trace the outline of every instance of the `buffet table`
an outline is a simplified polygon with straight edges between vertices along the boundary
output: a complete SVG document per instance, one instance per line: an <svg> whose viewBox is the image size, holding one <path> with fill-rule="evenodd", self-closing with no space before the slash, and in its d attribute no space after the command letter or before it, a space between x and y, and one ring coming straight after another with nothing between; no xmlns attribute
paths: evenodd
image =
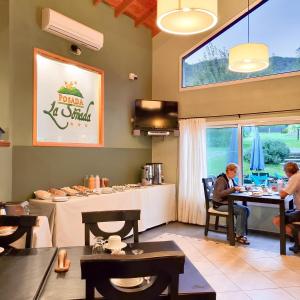
<svg viewBox="0 0 300 300"><path fill-rule="evenodd" d="M123 192L117 192L109 194L93 195L81 197L72 197L66 202L53 202L50 200L38 200L34 199L30 200L30 210L32 214L44 215L48 217L52 236L53 246L63 247L70 246L84 246L84 224L82 224L81 212L93 211L141 209L141 219L139 222L139 231L142 232L149 228L172 221L176 221L176 211L175 188L174 184L160 185L127 190ZM106 231L115 231L122 227L123 222L103 223L100 227Z"/></svg>

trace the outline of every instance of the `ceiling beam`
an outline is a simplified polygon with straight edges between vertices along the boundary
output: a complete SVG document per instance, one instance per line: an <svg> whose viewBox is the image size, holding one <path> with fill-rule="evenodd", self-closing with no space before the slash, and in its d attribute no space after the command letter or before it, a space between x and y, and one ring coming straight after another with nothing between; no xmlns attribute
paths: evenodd
<svg viewBox="0 0 300 300"><path fill-rule="evenodd" d="M154 5L145 11L143 15L139 18L135 20L135 26L138 27L138 26L146 21L148 17L150 17L155 11L156 13L156 3L154 3Z"/></svg>
<svg viewBox="0 0 300 300"><path fill-rule="evenodd" d="M159 32L160 34L160 30L156 27L154 28L153 26L151 30L152 32L152 37L156 36Z"/></svg>
<svg viewBox="0 0 300 300"><path fill-rule="evenodd" d="M93 4L96 5L97 5L103 1L101 0L93 0Z"/></svg>
<svg viewBox="0 0 300 300"><path fill-rule="evenodd" d="M115 9L115 17L117 17L123 13L126 9L134 0L123 0Z"/></svg>

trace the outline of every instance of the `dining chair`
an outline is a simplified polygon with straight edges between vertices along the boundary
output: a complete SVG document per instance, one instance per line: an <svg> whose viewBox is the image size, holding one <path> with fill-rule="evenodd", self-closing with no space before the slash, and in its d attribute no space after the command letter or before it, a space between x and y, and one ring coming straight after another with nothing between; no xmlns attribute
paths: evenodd
<svg viewBox="0 0 300 300"><path fill-rule="evenodd" d="M293 248L293 252L296 253L300 252L300 243L299 239L300 225L300 221L296 222L294 222L292 223L293 227L293 235L295 242L295 244Z"/></svg>
<svg viewBox="0 0 300 300"><path fill-rule="evenodd" d="M179 277L184 271L184 267L185 257L183 251L163 251L157 252L146 253L139 255L110 255L106 254L94 255L87 255L82 257L80 261L81 265L81 278L86 280L86 300L95 299L95 289L106 299L131 300L149 300L158 299L161 294L167 289L168 299L173 300L178 299ZM120 284L116 285L113 280L117 280L121 283L123 278L130 278L141 279L137 286L129 288L124 287Z"/></svg>
<svg viewBox="0 0 300 300"><path fill-rule="evenodd" d="M120 238L125 238L130 232L133 228L134 243L139 241L138 224L138 220L140 220L140 210L115 210L113 211L102 211L86 212L82 212L82 221L85 225L85 245L90 245L90 231L95 237L100 236L106 239L111 235L118 235L122 237ZM104 222L111 222L113 221L125 221L123 227L119 230L115 232L106 232L99 228L97 223Z"/></svg>
<svg viewBox="0 0 300 300"><path fill-rule="evenodd" d="M25 248L31 248L32 234L32 230L34 225L35 227L37 220L37 216L26 215L16 216L1 215L0 218L0 226L10 226L17 227L17 229L13 232L7 235L1 235L0 238L0 246L4 248L8 248L8 246L19 239L26 233Z"/></svg>
<svg viewBox="0 0 300 300"><path fill-rule="evenodd" d="M214 185L215 177L210 177L208 178L202 178L202 183L203 183L205 199L206 213L205 235L206 236L208 235L208 231L226 233L228 239L228 216L229 216L228 212L220 212L214 209L212 205L212 197ZM226 231L223 230L219 230L219 218L221 217L226 219ZM210 216L214 216L215 218L215 222L214 224L210 224ZM215 225L213 227L209 226L211 225Z"/></svg>

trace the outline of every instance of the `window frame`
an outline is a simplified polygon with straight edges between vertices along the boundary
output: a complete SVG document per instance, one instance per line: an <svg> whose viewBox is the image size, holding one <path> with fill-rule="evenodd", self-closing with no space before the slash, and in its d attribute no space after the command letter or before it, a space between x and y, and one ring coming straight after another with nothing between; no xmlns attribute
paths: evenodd
<svg viewBox="0 0 300 300"><path fill-rule="evenodd" d="M242 127L251 126L257 126L278 125L282 125L280 124L286 125L291 124L300 123L300 115L294 115L290 116L278 117L270 116L265 118L261 117L250 119L245 119L222 121L210 121L206 119L206 129L211 128L215 128L238 127L238 164L240 167L238 175L239 182L242 182L243 176L243 158L242 131ZM277 205L273 205L257 203L249 203L250 206L273 207L277 207Z"/></svg>
<svg viewBox="0 0 300 300"><path fill-rule="evenodd" d="M293 71L285 73L249 78L230 81L223 82L213 83L202 85L187 87L183 87L183 61L187 56L192 54L207 44L227 30L233 26L249 14L250 14L269 0L256 0L250 5L248 13L248 8L245 9L232 18L227 22L214 31L194 46L187 51L182 54L179 58L179 92L197 90L215 87L227 86L245 83L261 81L282 78L292 77L300 75L300 71Z"/></svg>

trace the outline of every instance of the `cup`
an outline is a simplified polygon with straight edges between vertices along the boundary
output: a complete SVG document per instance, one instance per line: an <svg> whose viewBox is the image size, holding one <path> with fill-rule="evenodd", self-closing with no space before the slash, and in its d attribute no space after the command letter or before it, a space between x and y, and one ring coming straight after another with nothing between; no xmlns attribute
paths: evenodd
<svg viewBox="0 0 300 300"><path fill-rule="evenodd" d="M283 189L284 185L284 181L282 179L278 179L277 182L277 187L279 192L281 189Z"/></svg>
<svg viewBox="0 0 300 300"><path fill-rule="evenodd" d="M107 248L112 249L121 249L121 237L117 235L113 235L109 236L106 246Z"/></svg>

